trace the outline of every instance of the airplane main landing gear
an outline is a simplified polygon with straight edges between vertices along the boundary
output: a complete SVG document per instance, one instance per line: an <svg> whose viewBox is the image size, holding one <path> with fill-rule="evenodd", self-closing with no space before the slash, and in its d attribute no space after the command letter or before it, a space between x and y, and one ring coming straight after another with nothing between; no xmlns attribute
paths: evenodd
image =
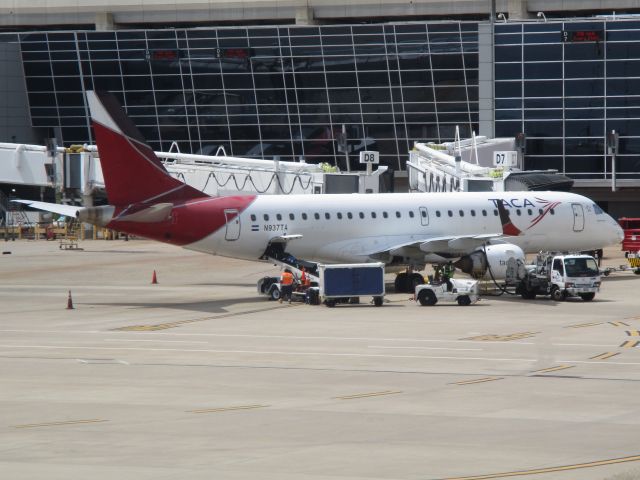
<svg viewBox="0 0 640 480"><path fill-rule="evenodd" d="M399 293L413 293L416 286L425 283L424 278L422 275L416 272L402 272L398 273L394 282L395 291Z"/></svg>

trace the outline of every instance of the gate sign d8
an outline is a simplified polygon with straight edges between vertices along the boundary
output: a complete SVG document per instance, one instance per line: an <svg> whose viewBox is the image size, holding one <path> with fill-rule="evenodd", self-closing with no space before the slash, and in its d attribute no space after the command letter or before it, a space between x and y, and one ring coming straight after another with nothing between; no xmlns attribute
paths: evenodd
<svg viewBox="0 0 640 480"><path fill-rule="evenodd" d="M360 162L358 163L365 164L379 164L379 152L377 151L361 151L359 154Z"/></svg>
<svg viewBox="0 0 640 480"><path fill-rule="evenodd" d="M518 156L516 151L495 151L493 159L493 165L497 167L512 167L517 166L517 160Z"/></svg>

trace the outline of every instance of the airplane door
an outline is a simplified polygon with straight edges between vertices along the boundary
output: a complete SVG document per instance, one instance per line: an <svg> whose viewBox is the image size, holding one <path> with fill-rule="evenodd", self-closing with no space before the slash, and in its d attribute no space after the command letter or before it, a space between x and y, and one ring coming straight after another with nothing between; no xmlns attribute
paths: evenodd
<svg viewBox="0 0 640 480"><path fill-rule="evenodd" d="M421 225L424 226L428 226L429 222L429 218L427 208L425 207L419 207Z"/></svg>
<svg viewBox="0 0 640 480"><path fill-rule="evenodd" d="M229 241L233 241L238 239L240 234L240 222L239 211L236 209L224 209L225 220L226 226L225 239Z"/></svg>
<svg viewBox="0 0 640 480"><path fill-rule="evenodd" d="M572 206L574 218L573 230L576 232L581 232L584 228L584 213L582 205L574 203Z"/></svg>

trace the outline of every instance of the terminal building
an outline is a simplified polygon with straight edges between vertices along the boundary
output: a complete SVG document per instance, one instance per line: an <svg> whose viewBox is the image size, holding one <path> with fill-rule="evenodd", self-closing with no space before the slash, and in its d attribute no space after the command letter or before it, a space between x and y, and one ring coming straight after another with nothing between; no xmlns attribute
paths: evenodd
<svg viewBox="0 0 640 480"><path fill-rule="evenodd" d="M9 0L0 9L0 142L44 144L48 138L64 146L93 142L84 91L94 89L113 91L154 150L168 151L173 143L181 152L212 154L222 145L230 156L330 163L344 170L348 161L356 169L360 150L379 150L381 163L393 170L399 182L406 177L406 162L415 142L444 142L453 140L457 126L462 136L512 137L525 134L524 168L533 170L554 169L574 180L574 190L590 196L614 216L640 216L640 6L636 1L544 0L463 1L415 0L406 2L361 0L224 1L212 0L167 1L50 0L43 4ZM607 137L612 130L618 134L617 150L607 149Z"/></svg>

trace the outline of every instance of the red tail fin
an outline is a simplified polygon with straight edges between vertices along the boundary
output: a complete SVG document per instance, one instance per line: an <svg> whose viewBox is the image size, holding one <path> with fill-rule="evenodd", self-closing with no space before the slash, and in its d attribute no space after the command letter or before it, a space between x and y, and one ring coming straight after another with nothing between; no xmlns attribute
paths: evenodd
<svg viewBox="0 0 640 480"><path fill-rule="evenodd" d="M170 176L151 148L146 143L138 129L128 117L114 96L108 93L88 91L87 96L107 194L110 203L117 206L124 206L135 203L154 203L197 198L209 196Z"/></svg>
<svg viewBox="0 0 640 480"><path fill-rule="evenodd" d="M502 200L497 200L497 207L499 214L502 226L503 234L509 236L517 236L522 233L511 221L509 212L506 209Z"/></svg>

